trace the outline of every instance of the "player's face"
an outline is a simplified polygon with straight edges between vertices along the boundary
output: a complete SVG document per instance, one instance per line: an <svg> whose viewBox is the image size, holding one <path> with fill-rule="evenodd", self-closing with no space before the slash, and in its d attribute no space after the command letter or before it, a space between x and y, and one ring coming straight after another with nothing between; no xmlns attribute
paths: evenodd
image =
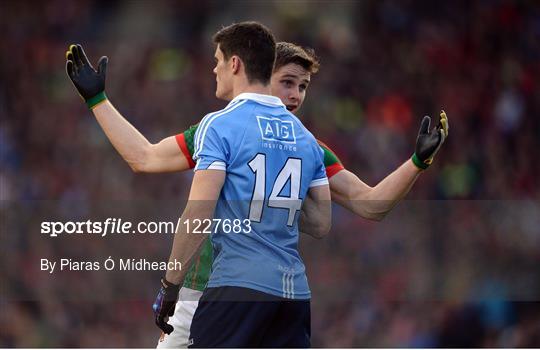
<svg viewBox="0 0 540 350"><path fill-rule="evenodd" d="M291 63L281 67L276 71L273 74L271 78L271 91L272 95L279 97L286 106L289 111L296 113L302 104L305 98L307 88L310 82L310 73L301 66L293 63Z"/></svg>
<svg viewBox="0 0 540 350"><path fill-rule="evenodd" d="M222 99L227 100L231 100L233 92L232 85L232 68L230 64L230 60L225 60L223 52L221 50L219 44L216 49L214 57L215 59L216 65L213 71L216 76L216 97Z"/></svg>

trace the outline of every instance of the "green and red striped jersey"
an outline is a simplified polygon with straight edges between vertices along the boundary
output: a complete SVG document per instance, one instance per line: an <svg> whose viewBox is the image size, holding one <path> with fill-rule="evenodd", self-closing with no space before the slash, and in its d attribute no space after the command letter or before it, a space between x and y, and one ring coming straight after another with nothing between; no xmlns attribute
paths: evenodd
<svg viewBox="0 0 540 350"><path fill-rule="evenodd" d="M211 240L207 239L203 244L200 254L194 261L184 280L184 287L201 291L205 288L210 275L213 257L213 250ZM192 158L194 151L194 137L198 124L192 126L181 134L176 135L176 140L182 152L188 161L190 168L194 168L195 164ZM326 170L326 174L329 179L344 168L341 162L334 152L325 144L317 139L317 141L324 152L324 163Z"/></svg>

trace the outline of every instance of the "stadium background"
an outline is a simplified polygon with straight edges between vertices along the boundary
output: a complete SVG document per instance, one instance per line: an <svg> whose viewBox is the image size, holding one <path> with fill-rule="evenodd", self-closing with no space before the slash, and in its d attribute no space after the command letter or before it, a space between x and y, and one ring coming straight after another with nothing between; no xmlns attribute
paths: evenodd
<svg viewBox="0 0 540 350"><path fill-rule="evenodd" d="M33 201L72 202L88 205L110 201L143 201L176 203L175 212L182 209L191 174L134 175L108 142L66 77L64 53L71 42L82 43L94 63L102 55L110 56L106 91L117 108L152 142L181 131L224 103L215 99L211 35L222 26L241 20L259 20L272 29L277 39L313 47L321 58L321 70L313 79L300 115L312 132L334 149L347 168L373 186L412 154L420 118L444 108L450 119L450 135L431 168L422 175L408 196L382 223L370 223L335 207L332 235L323 241L303 240L301 251L305 259L313 292L313 345L320 347L540 346L540 204L540 159L540 4L536 1L380 1L351 2L245 1L95 1L3 1L0 5L0 52L1 255L0 346L49 347L153 347L159 333L152 320L150 306L158 285L157 274L132 275L123 287L140 291L137 297L124 298L108 275L87 273L75 281L62 277L46 282L33 263L43 252L70 250L75 241L39 239L38 219L30 215L15 222L9 220L12 206ZM83 240L77 242L88 256L99 255L104 244L89 244ZM146 244L152 256L167 256L169 244ZM110 296L101 300L77 298L83 290Z"/></svg>

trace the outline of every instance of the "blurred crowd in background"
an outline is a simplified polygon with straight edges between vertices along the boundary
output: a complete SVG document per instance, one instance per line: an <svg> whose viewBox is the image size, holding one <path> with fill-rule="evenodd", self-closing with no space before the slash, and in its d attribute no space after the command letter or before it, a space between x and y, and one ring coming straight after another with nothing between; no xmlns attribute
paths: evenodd
<svg viewBox="0 0 540 350"><path fill-rule="evenodd" d="M426 114L436 118L443 108L450 120L450 135L430 169L423 173L406 199L381 223L367 222L336 206L331 237L322 241L303 240L301 246L312 288L312 337L314 347L376 347L500 347L540 346L540 129L540 4L536 1L300 1L5 1L0 4L0 201L0 263L0 346L51 347L153 347L159 333L153 322L150 308L160 275L150 274L125 280L124 288L141 290L137 297L81 300L61 297L66 288L114 296L120 286L102 275L97 283L89 272L76 282L62 279L43 281L37 260L46 253L73 252L75 242L84 256L100 256L111 247L79 241L40 239L38 219L29 215L10 222L14 205L44 200L90 206L107 201L175 203L180 214L191 182L191 174L134 174L112 147L65 74L65 53L70 43L81 43L94 63L104 54L109 57L106 91L114 106L153 143L180 132L226 103L215 98L212 34L223 26L243 20L259 20L273 31L277 39L314 48L321 60L321 71L313 77L300 117L315 136L329 145L348 169L373 186L412 155L420 120ZM141 244L140 254L166 257L171 246L166 241Z"/></svg>

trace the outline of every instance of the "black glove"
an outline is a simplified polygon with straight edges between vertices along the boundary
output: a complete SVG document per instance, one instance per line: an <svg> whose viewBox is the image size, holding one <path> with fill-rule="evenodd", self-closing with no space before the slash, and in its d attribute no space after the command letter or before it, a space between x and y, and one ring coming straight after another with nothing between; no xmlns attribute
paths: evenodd
<svg viewBox="0 0 540 350"><path fill-rule="evenodd" d="M104 91L105 89L105 81L108 59L105 55L99 59L97 72L91 65L81 45L77 44L78 45L70 45L69 49L66 53L66 57L67 61L66 66L66 70L68 75L78 92L85 101L90 109L107 99Z"/></svg>
<svg viewBox="0 0 540 350"><path fill-rule="evenodd" d="M412 157L413 164L422 169L426 169L432 162L435 155L447 137L449 129L448 120L445 112L441 111L438 125L433 130L429 131L431 119L429 116L425 116L422 121L416 143L415 152Z"/></svg>
<svg viewBox="0 0 540 350"><path fill-rule="evenodd" d="M169 334L173 331L173 327L167 323L166 324L165 318L168 317L173 316L175 308L179 293L180 285L175 285L169 282L165 278L161 278L161 283L162 285L158 293L155 301L153 305L153 309L155 318L155 323L164 333Z"/></svg>

